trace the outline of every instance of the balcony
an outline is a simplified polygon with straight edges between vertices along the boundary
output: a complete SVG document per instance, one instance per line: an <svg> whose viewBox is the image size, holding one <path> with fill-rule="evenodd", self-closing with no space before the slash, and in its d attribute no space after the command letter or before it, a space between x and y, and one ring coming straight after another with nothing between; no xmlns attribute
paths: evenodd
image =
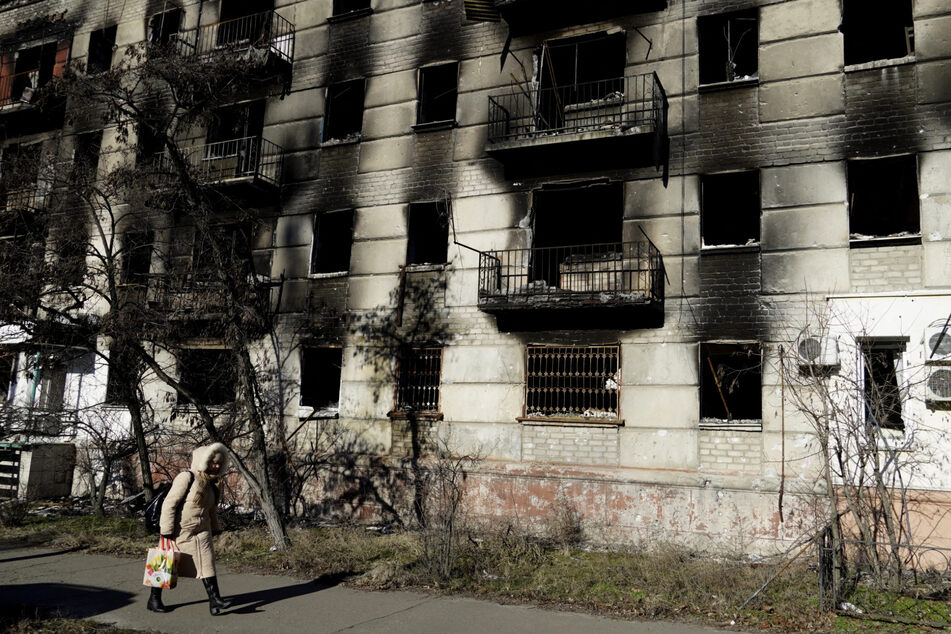
<svg viewBox="0 0 951 634"><path fill-rule="evenodd" d="M517 175L538 175L562 172L644 166L653 163L659 168L666 160L667 120L668 100L656 72L551 88L537 88L516 83L503 92L489 96L489 124L487 152L505 164L507 172Z"/></svg>
<svg viewBox="0 0 951 634"><path fill-rule="evenodd" d="M180 36L178 41L179 49L183 55L196 55L204 57L223 55L234 55L253 63L255 67L264 70L268 74L277 74L282 73L289 77L294 55L295 37L295 26L272 10L199 27L194 35L187 33Z"/></svg>
<svg viewBox="0 0 951 634"><path fill-rule="evenodd" d="M5 190L0 189L0 239L15 237L29 232L35 225L37 218L37 211L41 209L45 202L45 196L40 193L36 185L35 186Z"/></svg>
<svg viewBox="0 0 951 634"><path fill-rule="evenodd" d="M146 294L147 301L152 309L168 314L170 318L183 320L206 319L214 319L229 313L235 305L235 301L230 290L220 281L207 274L194 273L184 276L160 276L150 281ZM266 311L269 298L269 287L267 283L252 280L252 285L242 304L243 308L253 308L262 313Z"/></svg>
<svg viewBox="0 0 951 634"><path fill-rule="evenodd" d="M596 0L592 2L579 2L575 0L494 0L498 13L508 25L513 36L535 33L573 25L580 25L629 15L663 10L667 8L667 0Z"/></svg>
<svg viewBox="0 0 951 634"><path fill-rule="evenodd" d="M258 136L216 142L189 148L183 148L184 157L197 181L202 184L243 190L249 195L255 193L270 195L281 187L284 150L279 146Z"/></svg>
<svg viewBox="0 0 951 634"><path fill-rule="evenodd" d="M560 327L587 328L605 328L616 322L628 328L636 327L638 317L648 317L641 325L652 325L662 313L664 298L664 270L662 256L651 242L641 241L492 251L480 252L478 307L497 316L500 328L507 330L534 330Z"/></svg>

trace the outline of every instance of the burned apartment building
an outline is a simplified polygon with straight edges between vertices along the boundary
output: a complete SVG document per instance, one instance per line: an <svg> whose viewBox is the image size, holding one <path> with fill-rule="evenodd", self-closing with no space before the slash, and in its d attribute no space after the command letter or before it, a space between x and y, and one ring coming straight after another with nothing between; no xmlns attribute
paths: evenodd
<svg viewBox="0 0 951 634"><path fill-rule="evenodd" d="M471 513L538 524L570 504L593 536L620 543L658 537L771 550L813 532L823 464L814 425L793 394L802 376L851 382L843 401L903 452L922 452L912 487L920 512L914 527L947 542L951 481L939 458L951 445L951 339L946 339L951 303L951 9L939 0L607 0L591 3L531 0L138 0L121 3L12 0L0 3L0 141L4 157L46 153L53 164L94 165L91 179L156 154L147 133L133 134L124 152L125 133L42 93L73 64L91 76L121 62L125 49L143 42L171 45L185 58L233 56L254 77L177 135L201 182L221 192L221 216L207 222L247 269L272 326L256 359L281 377L281 421L294 442L328 443L353 457L356 470L432 453L440 445L481 458L468 480ZM153 210L115 232L124 249L119 268L128 301L166 307L178 351L164 367L209 408L226 408L237 388L227 343L194 326L222 319L203 277L216 268L201 233L155 201ZM9 405L50 413L70 440L71 420L107 411L123 426L108 336L55 345L10 324L0 357L0 386ZM381 512L380 493L363 495L370 473L358 483L318 475L307 489L310 503L328 514L363 518ZM20 220L50 207L56 190L32 171L26 188L3 181L4 245L16 244ZM148 372L141 381L160 429L184 424L192 406ZM109 315L102 302L88 301L67 310ZM65 260L88 251L46 248ZM33 294L14 299L28 309ZM5 254L4 267L23 265Z"/></svg>

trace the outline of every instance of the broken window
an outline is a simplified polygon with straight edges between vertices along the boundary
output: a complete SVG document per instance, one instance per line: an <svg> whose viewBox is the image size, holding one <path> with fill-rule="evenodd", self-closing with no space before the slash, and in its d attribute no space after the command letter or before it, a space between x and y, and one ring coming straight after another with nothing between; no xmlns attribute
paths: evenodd
<svg viewBox="0 0 951 634"><path fill-rule="evenodd" d="M273 9L273 0L227 0L222 2L216 34L216 45L221 46L242 42L257 41L266 36L270 27L271 17L270 13Z"/></svg>
<svg viewBox="0 0 951 634"><path fill-rule="evenodd" d="M708 84L755 78L758 71L758 18L756 8L732 13L699 17L697 22L699 53L699 84Z"/></svg>
<svg viewBox="0 0 951 634"><path fill-rule="evenodd" d="M323 127L323 140L351 140L359 137L362 130L364 103L365 80L363 78L330 85L327 90L327 94Z"/></svg>
<svg viewBox="0 0 951 634"><path fill-rule="evenodd" d="M234 356L232 350L221 348L184 348L177 353L179 380L183 388L189 392L199 404L210 406L218 406L232 403L235 397L236 379L234 364ZM178 399L179 404L185 404L189 402L185 396L180 393Z"/></svg>
<svg viewBox="0 0 951 634"><path fill-rule="evenodd" d="M147 284L150 270L154 236L151 231L132 231L125 234L123 239L122 256L121 261L122 265L120 279L122 284L131 284L142 285Z"/></svg>
<svg viewBox="0 0 951 634"><path fill-rule="evenodd" d="M311 264L311 274L322 273L345 272L349 270L352 244L353 240L353 222L354 214L352 210L318 214L315 219L313 250Z"/></svg>
<svg viewBox="0 0 951 634"><path fill-rule="evenodd" d="M111 26L91 32L89 43L87 67L87 74L96 74L108 71L111 67L117 32L117 25Z"/></svg>
<svg viewBox="0 0 951 634"><path fill-rule="evenodd" d="M238 144L232 143L225 143L250 137L258 137L262 135L264 118L264 100L258 100L249 102L227 106L216 109L213 113L206 137L207 144L223 144L217 151L229 153L237 151Z"/></svg>
<svg viewBox="0 0 951 634"><path fill-rule="evenodd" d="M624 73L626 54L626 37L623 32L609 35L604 33L545 42L538 53L540 60L540 86L536 113L537 125L542 129L558 129L584 127L604 121L606 115L609 119L612 106L617 112L625 90Z"/></svg>
<svg viewBox="0 0 951 634"><path fill-rule="evenodd" d="M448 249L448 207L446 201L411 204L409 208L408 236L406 260L406 265L439 264L446 264Z"/></svg>
<svg viewBox="0 0 951 634"><path fill-rule="evenodd" d="M207 231L195 232L192 257L192 281L202 283L215 282L220 280L222 275L226 278L239 279L252 270L251 237L251 229L245 222L211 226Z"/></svg>
<svg viewBox="0 0 951 634"><path fill-rule="evenodd" d="M758 243L760 239L760 186L758 171L719 174L701 175L701 226L703 246L745 245Z"/></svg>
<svg viewBox="0 0 951 634"><path fill-rule="evenodd" d="M899 58L915 54L912 4L911 0L843 0L843 15L840 29L843 33L844 47L844 61L846 65L858 64L877 60Z"/></svg>
<svg viewBox="0 0 951 634"><path fill-rule="evenodd" d="M864 417L868 426L885 429L904 430L905 426L902 414L903 393L900 383L902 354L905 350L907 338L860 338L861 368L863 404Z"/></svg>
<svg viewBox="0 0 951 634"><path fill-rule="evenodd" d="M919 200L917 178L917 163L914 154L886 158L849 161L847 168L850 234L853 246L861 246L861 241L879 238L902 238L915 237L920 234Z"/></svg>
<svg viewBox="0 0 951 634"><path fill-rule="evenodd" d="M454 62L435 66L426 67L419 70L419 105L417 123L421 124L445 121L455 121L456 111L458 64Z"/></svg>
<svg viewBox="0 0 951 634"><path fill-rule="evenodd" d="M333 15L336 16L345 14L357 11L369 9L371 5L370 0L333 0Z"/></svg>
<svg viewBox="0 0 951 634"><path fill-rule="evenodd" d="M438 412L440 405L440 385L442 354L442 347L405 347L401 352L397 365L396 409L401 411Z"/></svg>
<svg viewBox="0 0 951 634"><path fill-rule="evenodd" d="M15 349L7 346L0 346L0 404L5 403L12 398L17 362L17 353Z"/></svg>
<svg viewBox="0 0 951 634"><path fill-rule="evenodd" d="M70 42L63 42L51 42L21 50L13 54L4 54L0 66L0 106L12 103L33 103L35 92L54 77L61 77L69 56Z"/></svg>
<svg viewBox="0 0 951 634"><path fill-rule="evenodd" d="M77 135L73 161L73 172L77 184L84 185L96 179L100 155L103 132L100 130Z"/></svg>
<svg viewBox="0 0 951 634"><path fill-rule="evenodd" d="M341 378L342 354L342 347L312 347L306 346L301 348L300 405L317 409L324 409L338 407Z"/></svg>
<svg viewBox="0 0 951 634"><path fill-rule="evenodd" d="M161 158L164 154L165 148L164 140L157 134L152 126L144 123L139 123L136 128L137 132L137 136L135 144L137 166L157 166L161 165Z"/></svg>
<svg viewBox="0 0 951 634"><path fill-rule="evenodd" d="M762 354L761 345L757 343L710 343L702 342L700 346L700 419L743 420L757 420L762 418Z"/></svg>
<svg viewBox="0 0 951 634"><path fill-rule="evenodd" d="M177 38L180 29L183 12L181 8L176 8L154 15L149 19L147 31L148 44L165 46L169 44L172 40Z"/></svg>
<svg viewBox="0 0 951 634"><path fill-rule="evenodd" d="M574 183L547 186L533 193L533 235L530 284L561 288L564 284L569 287L585 278L572 275L572 271L601 267L614 271L622 268L621 262L623 223L623 192L621 183L599 182L583 184ZM588 279L593 284L610 283L606 277ZM598 290L594 287L589 289L577 288L572 290Z"/></svg>
<svg viewBox="0 0 951 634"><path fill-rule="evenodd" d="M615 419L619 418L620 346L616 345L600 346L527 346L525 412L526 417L560 417L600 419Z"/></svg>

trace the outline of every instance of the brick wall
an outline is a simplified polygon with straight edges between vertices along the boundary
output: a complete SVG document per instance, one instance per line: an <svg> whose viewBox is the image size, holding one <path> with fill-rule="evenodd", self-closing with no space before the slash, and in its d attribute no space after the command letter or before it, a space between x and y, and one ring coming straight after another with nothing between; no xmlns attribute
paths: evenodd
<svg viewBox="0 0 951 634"><path fill-rule="evenodd" d="M412 422L406 419L392 419L391 424L391 456L410 456L414 455L413 446L414 425L419 450L422 455L429 454L435 449L438 436L438 421L423 419Z"/></svg>
<svg viewBox="0 0 951 634"><path fill-rule="evenodd" d="M724 431L702 430L700 434L699 444L700 468L705 471L722 472L736 472L754 474L760 474L762 467L762 435L754 432Z"/></svg>
<svg viewBox="0 0 951 634"><path fill-rule="evenodd" d="M527 424L522 426L522 460L532 462L548 462L574 464L613 466L618 465L619 447L619 433L617 427L592 427L557 425L537 425Z"/></svg>
<svg viewBox="0 0 951 634"><path fill-rule="evenodd" d="M888 246L868 248L855 248L850 250L850 263L852 288L852 292L881 292L922 288L922 270L921 247L917 245L909 246Z"/></svg>

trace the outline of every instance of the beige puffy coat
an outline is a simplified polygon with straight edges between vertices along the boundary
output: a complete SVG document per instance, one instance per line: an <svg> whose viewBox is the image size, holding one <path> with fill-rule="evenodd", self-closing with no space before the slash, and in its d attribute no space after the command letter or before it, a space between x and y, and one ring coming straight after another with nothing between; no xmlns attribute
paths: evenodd
<svg viewBox="0 0 951 634"><path fill-rule="evenodd" d="M162 535L172 535L179 549L183 554L179 566L179 575L183 577L207 578L216 576L215 559L211 534L219 530L216 496L213 485L206 485L201 504L195 505L194 500L201 478L201 472L205 471L212 456L218 452L222 457L222 465L218 475L224 475L228 465L228 456L221 442L194 449L190 470L179 473L175 478L163 504L160 519L160 531Z"/></svg>

